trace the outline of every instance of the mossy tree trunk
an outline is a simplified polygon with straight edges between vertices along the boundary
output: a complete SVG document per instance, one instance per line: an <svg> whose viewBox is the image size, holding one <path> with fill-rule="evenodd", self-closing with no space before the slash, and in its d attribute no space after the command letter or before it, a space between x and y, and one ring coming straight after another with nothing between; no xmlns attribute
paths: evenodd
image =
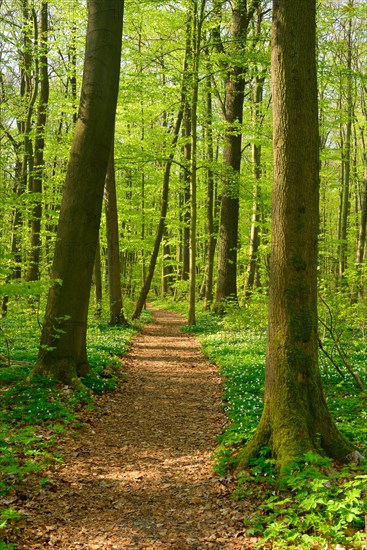
<svg viewBox="0 0 367 550"><path fill-rule="evenodd" d="M272 234L268 336L264 411L258 427L252 439L238 455L238 464L241 468L265 445L269 445L280 469L310 449L341 461L347 461L355 449L340 433L330 415L324 397L317 356L318 348L317 319L317 248L319 205L319 165L317 91L315 47L315 22L316 0L273 0L272 68L274 165L274 180L272 218Z"/></svg>
<svg viewBox="0 0 367 550"><path fill-rule="evenodd" d="M87 317L90 289L98 237L106 172L113 135L119 81L123 12L123 0L90 0L88 6L88 23L82 87L78 118L73 139L60 212L52 274L52 278L61 280L62 284L54 284L49 293L38 358L34 371L54 378L69 384L77 381L79 376L89 370L86 348Z"/></svg>

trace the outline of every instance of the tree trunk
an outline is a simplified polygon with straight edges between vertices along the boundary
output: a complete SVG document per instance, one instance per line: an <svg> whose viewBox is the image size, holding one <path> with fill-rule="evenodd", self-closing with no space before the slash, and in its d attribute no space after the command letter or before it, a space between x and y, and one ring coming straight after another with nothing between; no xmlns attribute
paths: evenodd
<svg viewBox="0 0 367 550"><path fill-rule="evenodd" d="M35 373L47 375L69 384L78 383L78 377L89 370L86 347L87 318L90 289L99 231L104 184L113 135L119 80L122 32L123 4L122 0L90 0L88 7L88 23L82 87L78 118L73 139L60 212L52 274L53 278L62 281L54 284L49 293L41 339L38 360L34 369Z"/></svg>
<svg viewBox="0 0 367 550"><path fill-rule="evenodd" d="M110 304L110 316L109 323L112 325L126 325L127 323L123 311L121 284L120 252L119 245L119 232L116 191L114 156L114 141L113 139L110 153L105 182L104 194L106 221L107 249L108 275L109 300Z"/></svg>
<svg viewBox="0 0 367 550"><path fill-rule="evenodd" d="M261 208L260 204L261 198L261 187L262 165L261 159L262 155L262 145L255 140L252 146L252 155L254 182L253 199L253 204L251 220L249 256L245 285L245 298L249 298L253 291L254 287L260 287L259 250L261 240L260 235ZM261 111L263 99L263 92L265 77L264 71L263 73L255 75L255 86L253 104L253 114L254 130L256 138L260 138L261 129L263 118ZM260 7L256 23L256 35L259 40L261 36L263 14Z"/></svg>
<svg viewBox="0 0 367 550"><path fill-rule="evenodd" d="M355 448L338 432L326 405L318 363L317 300L317 249L319 206L319 153L315 37L316 0L273 0L272 74L274 164L274 175L270 288L264 407L260 423L252 439L238 455L238 466L243 467L265 444L270 446L277 465L281 469L308 450L324 454L340 461L348 461Z"/></svg>
<svg viewBox="0 0 367 550"><path fill-rule="evenodd" d="M160 217L158 224L156 236L145 282L140 292L132 318L135 319L139 317L146 301L150 288L153 277L164 230L168 204L169 184L171 168L175 152L175 147L177 143L181 124L183 116L183 112L182 101L181 104L181 109L178 114L174 131L174 135L171 146L172 148L165 166L163 181Z"/></svg>
<svg viewBox="0 0 367 550"><path fill-rule="evenodd" d="M162 288L161 295L163 299L172 289L172 285L174 273L173 271L171 253L171 248L168 241L168 236L167 227L165 223L163 236L162 241Z"/></svg>
<svg viewBox="0 0 367 550"><path fill-rule="evenodd" d="M188 47L186 44L186 49L183 73L183 80L181 90L180 109L178 113L172 139L171 148L165 167L163 179L160 217L153 249L148 269L146 280L140 292L132 318L135 319L139 317L146 301L150 288L153 277L165 226L168 204L168 200L170 173L175 153L175 150L179 136L181 125L183 119L185 104L185 80L187 71L188 55Z"/></svg>
<svg viewBox="0 0 367 550"><path fill-rule="evenodd" d="M348 221L350 210L350 190L351 168L351 150L352 128L353 107L352 86L352 19L350 16L348 25L347 76L347 119L344 144L342 155L342 185L340 202L339 229L339 238L340 242L338 254L339 256L339 268L338 277L342 280L347 264L347 248L348 226Z"/></svg>
<svg viewBox="0 0 367 550"><path fill-rule="evenodd" d="M218 247L218 274L215 309L219 312L223 310L224 302L228 300L237 302L237 260L238 238L239 204L239 186L241 159L241 151L243 111L246 67L241 64L234 64L229 68L225 89L225 113L226 123L225 140L223 154L224 169L221 200L220 230ZM248 8L245 0L237 0L232 10L233 17L232 26L232 42L235 49L233 55L237 56L245 50L249 23L259 3L255 0Z"/></svg>
<svg viewBox="0 0 367 550"><path fill-rule="evenodd" d="M183 189L182 196L183 200L182 217L182 259L181 280L185 281L189 280L190 260L190 188L190 174L191 152L192 148L191 137L192 126L191 119L191 106L188 100L187 94L185 91L186 103L184 113L184 129L183 133L185 138L185 142L183 147L184 167L182 176L183 182Z"/></svg>
<svg viewBox="0 0 367 550"><path fill-rule="evenodd" d="M99 237L98 238L94 266L93 270L94 288L94 298L95 310L97 317L100 317L102 313L102 301L103 297L102 284L102 276L101 255Z"/></svg>
<svg viewBox="0 0 367 550"><path fill-rule="evenodd" d="M191 136L191 153L190 176L190 257L189 284L189 296L188 319L188 325L192 326L196 324L196 260L197 248L196 237L197 215L197 112L199 81L199 59L201 44L202 25L204 16L205 0L201 0L199 9L197 0L193 0L192 5L192 32L191 34L192 46L191 101L191 121L192 125Z"/></svg>
<svg viewBox="0 0 367 550"><path fill-rule="evenodd" d="M205 309L209 309L213 300L213 283L214 261L216 242L215 213L215 182L213 168L214 157L213 144L213 134L212 125L213 119L211 75L212 69L208 61L206 83L207 81L206 98L206 121L207 143L207 163L208 161L207 175L207 254L205 270L204 285L204 291Z"/></svg>
<svg viewBox="0 0 367 550"><path fill-rule="evenodd" d="M361 203L361 209L359 231L357 244L356 257L356 264L358 279L360 278L364 257L364 253L366 242L367 211L367 159L366 162L364 175L362 192ZM360 298L364 297L363 296L363 284L357 279L357 291Z"/></svg>
<svg viewBox="0 0 367 550"><path fill-rule="evenodd" d="M34 281L39 279L40 271L41 235L42 205L43 171L44 164L45 130L47 115L47 109L49 97L48 57L48 2L42 2L39 28L40 46L39 68L40 91L38 107L36 133L34 145L34 155L32 183L31 191L35 194L33 199L34 205L32 209L31 232L31 244L30 261L27 276L27 281Z"/></svg>

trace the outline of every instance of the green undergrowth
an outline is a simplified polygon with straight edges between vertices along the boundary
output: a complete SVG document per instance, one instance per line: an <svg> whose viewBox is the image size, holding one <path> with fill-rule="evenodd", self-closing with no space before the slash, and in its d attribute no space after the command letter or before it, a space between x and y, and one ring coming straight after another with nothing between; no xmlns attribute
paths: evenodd
<svg viewBox="0 0 367 550"><path fill-rule="evenodd" d="M281 476L276 472L270 448L264 448L259 457L253 461L248 469L239 476L233 498L246 501L244 524L247 534L258 537L257 548L328 549L342 548L357 549L363 548L365 514L367 510L367 465L339 467L326 458L309 452L293 465ZM214 469L220 477L232 476L235 450L247 442L255 430L262 413L263 402L266 338L266 300L260 296L255 296L250 304L235 308L228 308L226 315L221 317L197 310L197 326L183 328L196 333L202 344L202 349L212 363L217 364L224 379L223 407L228 417L228 426L218 437L218 444L214 457ZM361 391L347 367L367 386L366 364L367 360L366 343L361 332L355 328L351 331L339 324L338 335L343 334L339 341L345 352L344 362L335 349L335 343L328 334L322 336L323 345L333 359L333 363L320 350L320 366L328 405L341 431L362 450L367 448L366 391ZM173 309L185 314L185 306L176 304ZM171 308L169 302L158 305Z"/></svg>
<svg viewBox="0 0 367 550"><path fill-rule="evenodd" d="M149 313L145 312L140 322L126 327L111 326L102 320L91 317L89 324L87 347L91 372L82 379L84 389L77 391L42 376L32 376L32 366L36 360L40 335L40 327L36 315L19 311L9 312L7 317L1 320L0 347L1 360L0 369L0 548L11 548L4 539L7 530L13 528L19 519L19 515L12 505L28 486L45 482L42 472L61 460L55 445L60 434L66 431L75 430L83 424L83 411L94 407L94 396L115 388L123 369L120 358L127 350L132 337L138 330L140 324L150 319Z"/></svg>

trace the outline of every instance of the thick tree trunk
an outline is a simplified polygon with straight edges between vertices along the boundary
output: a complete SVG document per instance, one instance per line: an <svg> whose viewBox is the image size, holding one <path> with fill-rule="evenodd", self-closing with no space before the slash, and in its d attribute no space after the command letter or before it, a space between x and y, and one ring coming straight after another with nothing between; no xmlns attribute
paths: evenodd
<svg viewBox="0 0 367 550"><path fill-rule="evenodd" d="M115 174L114 157L114 141L113 139L110 154L106 176L104 194L106 221L107 249L108 273L109 303L110 301L110 316L109 323L112 325L126 325L127 323L123 311L121 284L120 252L119 243L119 233L117 204Z"/></svg>
<svg viewBox="0 0 367 550"><path fill-rule="evenodd" d="M87 320L89 296L99 230L105 178L113 135L118 90L122 36L123 2L119 0L90 0L88 7L88 24L82 88L78 119L73 140L59 218L52 277L62 281L54 284L49 293L38 358L34 371L68 383L77 382L77 378L89 369L86 347Z"/></svg>
<svg viewBox="0 0 367 550"><path fill-rule="evenodd" d="M355 448L339 433L329 413L324 396L318 362L317 301L317 249L319 206L319 156L315 37L316 0L302 0L296 3L292 0L273 0L272 70L274 165L274 178L268 336L266 363L265 398L263 415L253 438L239 454L238 463L240 468L265 445L269 445L280 469L310 449L341 461L348 461Z"/></svg>

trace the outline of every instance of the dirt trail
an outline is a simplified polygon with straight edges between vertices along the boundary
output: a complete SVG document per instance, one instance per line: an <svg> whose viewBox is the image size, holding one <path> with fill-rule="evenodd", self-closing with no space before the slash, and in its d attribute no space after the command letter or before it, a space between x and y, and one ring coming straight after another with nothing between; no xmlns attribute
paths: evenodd
<svg viewBox="0 0 367 550"><path fill-rule="evenodd" d="M17 549L57 548L68 549L165 549L184 550L252 548L250 541L244 538L239 505L230 500L230 488L214 475L211 468L211 455L224 420L221 410L221 382L216 372L200 352L198 341L192 336L178 330L185 323L181 316L170 312L154 310L155 322L146 326L142 334L136 337L129 353L122 359L126 380L117 392L102 396L86 427L73 436L65 437L61 447L64 463L52 474L51 483L27 501L25 509L27 516L25 527L20 530Z"/></svg>

